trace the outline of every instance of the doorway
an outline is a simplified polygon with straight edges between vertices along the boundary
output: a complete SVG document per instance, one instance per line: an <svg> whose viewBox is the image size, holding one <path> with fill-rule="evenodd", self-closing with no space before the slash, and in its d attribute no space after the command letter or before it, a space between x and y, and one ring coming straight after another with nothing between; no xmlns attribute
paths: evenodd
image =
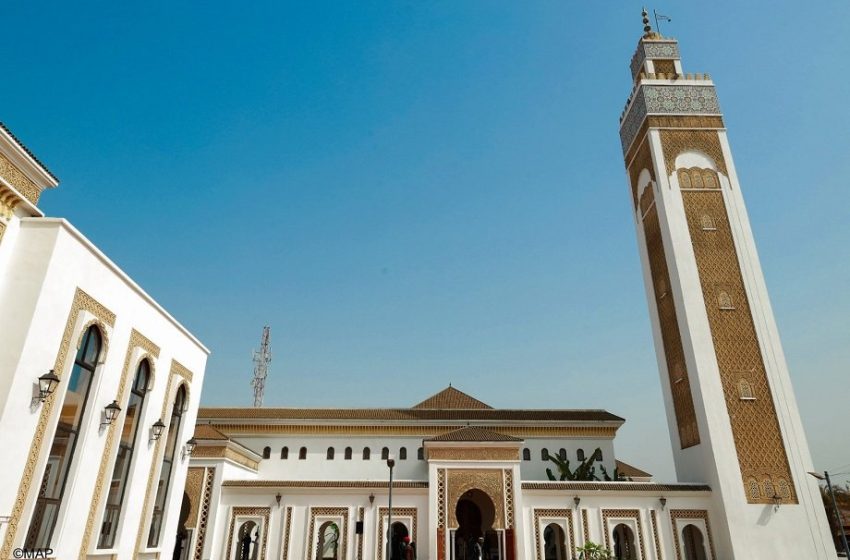
<svg viewBox="0 0 850 560"><path fill-rule="evenodd" d="M503 538L503 532L493 528L496 510L493 502L486 493L478 489L472 489L464 493L458 501L455 511L458 527L453 533L451 548L453 560L477 560L477 554L480 549L482 560L502 560L504 547Z"/></svg>

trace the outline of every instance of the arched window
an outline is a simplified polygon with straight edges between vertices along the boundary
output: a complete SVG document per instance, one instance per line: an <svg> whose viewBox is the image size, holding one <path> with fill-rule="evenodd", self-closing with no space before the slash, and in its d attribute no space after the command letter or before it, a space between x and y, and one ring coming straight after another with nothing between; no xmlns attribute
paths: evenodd
<svg viewBox="0 0 850 560"><path fill-rule="evenodd" d="M778 495L784 499L789 499L791 496L790 487L788 483L785 479L779 479L777 486Z"/></svg>
<svg viewBox="0 0 850 560"><path fill-rule="evenodd" d="M755 400L751 385L747 380L741 379L738 384L739 392L739 396L741 400Z"/></svg>
<svg viewBox="0 0 850 560"><path fill-rule="evenodd" d="M530 461L531 459L531 454L530 449L526 448L524 448L522 452L522 456L524 461Z"/></svg>
<svg viewBox="0 0 850 560"><path fill-rule="evenodd" d="M721 310L731 310L735 309L732 300L731 296L725 291L720 291L717 297L718 305Z"/></svg>
<svg viewBox="0 0 850 560"><path fill-rule="evenodd" d="M701 229L704 231L716 231L717 229L714 220L711 216L707 214L703 214L700 219Z"/></svg>
<svg viewBox="0 0 850 560"><path fill-rule="evenodd" d="M119 430L119 439L118 451L107 495L98 548L113 548L122 505L125 494L129 471L138 434L145 397L148 390L150 377L150 363L145 359L140 362L137 368L122 425L116 426Z"/></svg>
<svg viewBox="0 0 850 560"><path fill-rule="evenodd" d="M423 447L419 447L417 451L417 459L420 460L424 460L424 449Z"/></svg>
<svg viewBox="0 0 850 560"><path fill-rule="evenodd" d="M281 448L281 459L283 460L287 460L288 458L289 449L286 446Z"/></svg>
<svg viewBox="0 0 850 560"><path fill-rule="evenodd" d="M561 448L558 453L560 460L565 461L567 460L567 453L566 449L562 448Z"/></svg>
<svg viewBox="0 0 850 560"><path fill-rule="evenodd" d="M760 489L758 483L754 478L750 478L747 483L749 491L750 499L758 499L760 496Z"/></svg>
<svg viewBox="0 0 850 560"><path fill-rule="evenodd" d="M578 462L582 462L585 461L586 457L585 458L585 453L583 449L579 448L576 453Z"/></svg>
<svg viewBox="0 0 850 560"><path fill-rule="evenodd" d="M163 457L158 486L154 503L153 512L147 546L151 548L159 545L162 525L166 506L173 467L177 451L180 430L183 413L186 407L186 389L182 384L178 390L172 409L165 444L165 453Z"/></svg>
<svg viewBox="0 0 850 560"><path fill-rule="evenodd" d="M332 460L334 459L335 451L333 447L329 447L327 450L327 457L326 455L327 460Z"/></svg>
<svg viewBox="0 0 850 560"><path fill-rule="evenodd" d="M307 456L307 448L305 447L301 447L299 451L299 460L306 460Z"/></svg>
<svg viewBox="0 0 850 560"><path fill-rule="evenodd" d="M768 498L772 498L776 495L773 483L771 479L764 479L763 486L764 496Z"/></svg>
<svg viewBox="0 0 850 560"><path fill-rule="evenodd" d="M565 533L562 527L556 523L551 523L544 528L543 532L544 560L569 560L570 556L567 554Z"/></svg>
<svg viewBox="0 0 850 560"><path fill-rule="evenodd" d="M346 447L344 454L344 459L347 460L351 460L352 458L352 448L350 447Z"/></svg>
<svg viewBox="0 0 850 560"><path fill-rule="evenodd" d="M382 460L386 460L389 459L389 450L387 447L383 447L385 448L382 448L381 457Z"/></svg>
<svg viewBox="0 0 850 560"><path fill-rule="evenodd" d="M401 447L399 451L399 460L406 460L407 458L407 451L405 447Z"/></svg>
<svg viewBox="0 0 850 560"><path fill-rule="evenodd" d="M66 392L59 408L59 418L49 455L50 459L42 476L40 488L28 533L25 542L25 548L48 548L54 531L76 446L91 387L102 345L101 333L94 324L85 332L70 373Z"/></svg>
<svg viewBox="0 0 850 560"><path fill-rule="evenodd" d="M318 536L319 538L317 550L317 560L339 560L339 542L340 532L339 528L335 523L328 521L320 526Z"/></svg>
<svg viewBox="0 0 850 560"><path fill-rule="evenodd" d="M549 460L549 453L547 448L543 448L541 451L541 456L542 460L546 461Z"/></svg>
<svg viewBox="0 0 850 560"><path fill-rule="evenodd" d="M699 528L692 524L689 524L684 527L682 534L683 545L685 560L706 560L706 554L703 535Z"/></svg>
<svg viewBox="0 0 850 560"><path fill-rule="evenodd" d="M269 459L271 454L271 449L269 446L265 446L267 447L264 447L262 455L263 459Z"/></svg>
<svg viewBox="0 0 850 560"><path fill-rule="evenodd" d="M370 458L370 448L368 447L364 447L362 454L362 459L365 460L369 460Z"/></svg>

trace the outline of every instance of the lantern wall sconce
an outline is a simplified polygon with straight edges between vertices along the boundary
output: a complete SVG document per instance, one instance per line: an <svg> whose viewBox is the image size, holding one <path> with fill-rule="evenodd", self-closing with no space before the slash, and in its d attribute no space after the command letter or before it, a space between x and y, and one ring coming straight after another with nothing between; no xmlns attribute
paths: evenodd
<svg viewBox="0 0 850 560"><path fill-rule="evenodd" d="M783 500L781 496L777 493L774 493L774 497L773 495L772 498L774 505L774 512L778 511Z"/></svg>
<svg viewBox="0 0 850 560"><path fill-rule="evenodd" d="M106 405L104 409L104 418L101 424L103 426L112 425L119 415L121 411L121 408L115 399L110 404Z"/></svg>
<svg viewBox="0 0 850 560"><path fill-rule="evenodd" d="M370 506L373 505L375 498L374 494L372 493L371 492L368 499L369 499Z"/></svg>
<svg viewBox="0 0 850 560"><path fill-rule="evenodd" d="M183 452L182 457L184 460L188 457L192 455L197 445L197 442L194 437L188 440L185 444L183 448Z"/></svg>
<svg viewBox="0 0 850 560"><path fill-rule="evenodd" d="M275 497L278 508L279 506L280 508L282 496L280 492L278 492Z"/></svg>
<svg viewBox="0 0 850 560"><path fill-rule="evenodd" d="M60 379L56 374L54 369L52 369L38 378L39 394L38 401L43 402L54 392L60 380Z"/></svg>
<svg viewBox="0 0 850 560"><path fill-rule="evenodd" d="M165 425L162 419L158 419L151 427L151 441L155 441L159 440L165 428Z"/></svg>
<svg viewBox="0 0 850 560"><path fill-rule="evenodd" d="M659 500L661 507L662 512L665 508L667 501L668 500L664 497L660 497Z"/></svg>
<svg viewBox="0 0 850 560"><path fill-rule="evenodd" d="M576 495L573 499L574 503L576 508L578 508L581 501L581 498L577 496Z"/></svg>

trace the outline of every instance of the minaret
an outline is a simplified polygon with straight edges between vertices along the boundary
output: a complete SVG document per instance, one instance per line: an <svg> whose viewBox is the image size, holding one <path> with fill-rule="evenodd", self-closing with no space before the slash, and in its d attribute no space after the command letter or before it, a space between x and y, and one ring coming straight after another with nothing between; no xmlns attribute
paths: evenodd
<svg viewBox="0 0 850 560"><path fill-rule="evenodd" d="M806 474L813 467L775 323L713 82L704 74L684 74L677 41L653 33L644 10L644 32L631 62L633 89L619 124L657 355L678 480L708 482L714 491L711 518L719 558L758 559L793 558L819 559L836 557L816 481Z"/></svg>

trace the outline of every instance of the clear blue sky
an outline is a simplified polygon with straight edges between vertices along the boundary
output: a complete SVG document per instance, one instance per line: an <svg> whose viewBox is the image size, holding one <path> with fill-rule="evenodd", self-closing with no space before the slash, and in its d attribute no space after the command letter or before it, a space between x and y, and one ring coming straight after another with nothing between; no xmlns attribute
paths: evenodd
<svg viewBox="0 0 850 560"><path fill-rule="evenodd" d="M1 118L61 178L60 188L42 197L46 213L68 218L212 349L202 400L207 405L249 405L252 354L264 324L271 324L274 356L266 404L300 406L407 406L451 383L496 407L605 408L628 419L616 445L621 458L671 479L673 470L618 134L618 118L630 89L629 62L641 30L640 3L632 2L262 2L185 4L173 2L11 3L3 7ZM834 0L805 9L798 3L679 2L657 7L675 20L662 31L680 38L686 72L708 72L715 79L815 462L821 470L850 463L847 438L850 367L850 156L850 3Z"/></svg>

